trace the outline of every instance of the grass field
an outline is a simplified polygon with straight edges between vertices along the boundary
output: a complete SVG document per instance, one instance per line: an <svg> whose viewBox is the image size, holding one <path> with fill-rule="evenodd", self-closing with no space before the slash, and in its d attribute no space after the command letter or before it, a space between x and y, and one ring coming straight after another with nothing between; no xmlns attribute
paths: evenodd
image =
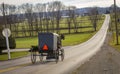
<svg viewBox="0 0 120 74"><path fill-rule="evenodd" d="M67 46L74 45L81 43L87 40L93 36L95 34L93 33L85 33L81 34L75 34L65 35L65 40L61 41L63 42L63 46ZM33 45L34 46L38 45L38 37L33 37L31 38L22 38L16 39L17 48L29 48Z"/></svg>

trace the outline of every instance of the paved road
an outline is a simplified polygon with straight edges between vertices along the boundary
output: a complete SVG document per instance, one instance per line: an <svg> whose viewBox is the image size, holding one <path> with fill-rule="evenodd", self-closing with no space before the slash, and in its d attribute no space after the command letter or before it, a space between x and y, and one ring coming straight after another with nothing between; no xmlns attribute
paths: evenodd
<svg viewBox="0 0 120 74"><path fill-rule="evenodd" d="M75 70L72 74L120 74L120 52L119 52L115 49L110 46L109 45L109 40L111 40L111 36L112 35L108 34L104 43L104 44L99 52L97 52L97 54L88 61Z"/></svg>
<svg viewBox="0 0 120 74"><path fill-rule="evenodd" d="M86 61L90 59L89 58L96 54L100 49L104 42L107 32L107 31L109 24L110 16L108 15L106 15L106 17L102 27L98 33L92 37L92 38L85 42L79 45L74 46L67 48L65 48L65 60L62 62L58 62L58 64L57 64L54 62L44 61L46 62L40 63L39 60L36 64L32 65L30 60L30 56L15 60L8 61L2 62L0 62L0 73L3 74L68 74L72 71L74 70Z"/></svg>

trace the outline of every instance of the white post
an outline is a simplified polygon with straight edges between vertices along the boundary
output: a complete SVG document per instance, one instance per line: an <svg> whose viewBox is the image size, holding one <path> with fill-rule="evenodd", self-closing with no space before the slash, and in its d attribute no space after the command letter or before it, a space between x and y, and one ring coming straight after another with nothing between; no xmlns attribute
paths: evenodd
<svg viewBox="0 0 120 74"><path fill-rule="evenodd" d="M11 59L10 52L9 43L9 39L8 38L11 34L11 33L10 29L6 28L2 31L3 36L6 38L6 44L8 52L8 60Z"/></svg>
<svg viewBox="0 0 120 74"><path fill-rule="evenodd" d="M6 30L5 34L6 32L6 42L8 53L8 60L11 59L10 53L9 42L8 35L8 31Z"/></svg>

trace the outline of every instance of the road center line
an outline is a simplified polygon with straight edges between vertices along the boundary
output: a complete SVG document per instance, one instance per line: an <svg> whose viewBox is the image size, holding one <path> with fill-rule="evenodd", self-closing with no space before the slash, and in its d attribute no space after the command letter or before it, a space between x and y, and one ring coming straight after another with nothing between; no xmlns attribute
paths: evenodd
<svg viewBox="0 0 120 74"><path fill-rule="evenodd" d="M13 70L23 67L30 65L32 64L30 63L26 63L28 64L24 64L20 65L7 68L3 69L0 70L0 74L1 73Z"/></svg>

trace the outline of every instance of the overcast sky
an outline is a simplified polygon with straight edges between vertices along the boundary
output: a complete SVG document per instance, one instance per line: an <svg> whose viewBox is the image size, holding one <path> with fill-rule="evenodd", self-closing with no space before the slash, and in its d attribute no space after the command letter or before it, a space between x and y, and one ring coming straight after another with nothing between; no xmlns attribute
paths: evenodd
<svg viewBox="0 0 120 74"><path fill-rule="evenodd" d="M78 8L89 7L97 6L102 7L107 7L111 6L114 2L114 0L57 0L58 1L60 1L64 3L64 4L68 6L71 5L78 7ZM53 1L56 1L56 0L4 0L0 0L0 4L4 2L5 3L9 4L20 5L24 3L30 3L34 4L39 3L45 3ZM117 5L120 6L120 0L116 0Z"/></svg>

